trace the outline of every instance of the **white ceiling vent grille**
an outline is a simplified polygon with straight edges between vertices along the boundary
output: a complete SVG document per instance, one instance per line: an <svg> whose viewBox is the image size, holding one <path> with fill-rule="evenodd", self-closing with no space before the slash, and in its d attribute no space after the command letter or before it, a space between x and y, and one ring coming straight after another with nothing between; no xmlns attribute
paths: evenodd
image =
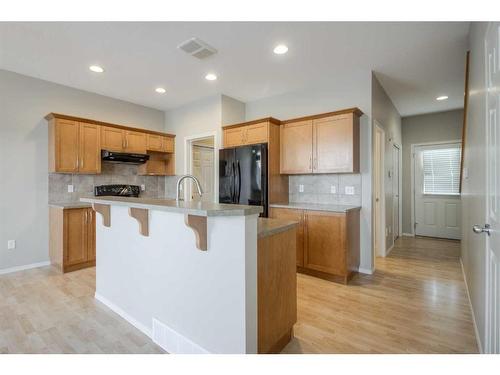
<svg viewBox="0 0 500 375"><path fill-rule="evenodd" d="M205 42L197 38L192 38L180 44L178 48L195 57L199 59L204 59L209 57L218 52L217 50L209 45Z"/></svg>

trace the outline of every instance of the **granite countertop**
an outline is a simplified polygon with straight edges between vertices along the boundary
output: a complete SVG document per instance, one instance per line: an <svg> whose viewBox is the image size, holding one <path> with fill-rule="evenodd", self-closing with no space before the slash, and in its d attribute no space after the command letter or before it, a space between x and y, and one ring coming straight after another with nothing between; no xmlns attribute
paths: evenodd
<svg viewBox="0 0 500 375"><path fill-rule="evenodd" d="M270 204L269 207L280 208L301 209L306 210L327 211L331 212L344 213L353 210L358 210L362 208L359 206L343 205L327 204L307 203L289 202L291 203L274 204Z"/></svg>
<svg viewBox="0 0 500 375"><path fill-rule="evenodd" d="M190 214L200 216L241 216L256 215L264 211L261 206L254 206L227 204L222 204L206 202L177 201L173 199L145 198L123 197L106 196L100 197L88 196L90 197L82 197L79 201L87 203L93 203L132 207L180 213Z"/></svg>
<svg viewBox="0 0 500 375"><path fill-rule="evenodd" d="M74 201L70 202L49 202L49 206L63 208L67 209L74 208L86 208L91 207L91 203L77 201Z"/></svg>
<svg viewBox="0 0 500 375"><path fill-rule="evenodd" d="M258 238L266 237L286 231L291 229L295 227L299 224L297 221L293 221L280 219L268 218L262 218L258 217Z"/></svg>

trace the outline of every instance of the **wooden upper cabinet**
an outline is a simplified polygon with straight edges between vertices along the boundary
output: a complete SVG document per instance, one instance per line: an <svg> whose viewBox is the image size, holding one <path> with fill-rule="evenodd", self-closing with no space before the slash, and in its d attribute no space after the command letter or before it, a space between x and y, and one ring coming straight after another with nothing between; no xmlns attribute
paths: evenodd
<svg viewBox="0 0 500 375"><path fill-rule="evenodd" d="M347 114L322 118L313 120L313 148L314 152L313 159L313 171L316 173L334 173L359 172L359 125L352 113Z"/></svg>
<svg viewBox="0 0 500 375"><path fill-rule="evenodd" d="M281 138L281 173L286 174L331 173L359 173L359 118L363 113L357 108L351 109L298 119L285 121L282 125Z"/></svg>
<svg viewBox="0 0 500 375"><path fill-rule="evenodd" d="M163 152L172 153L175 151L175 138L173 137L164 137L163 142Z"/></svg>
<svg viewBox="0 0 500 375"><path fill-rule="evenodd" d="M114 151L119 152L123 151L125 143L124 144L125 135L124 130L112 127L105 126L101 126L101 141L102 149L110 151Z"/></svg>
<svg viewBox="0 0 500 375"><path fill-rule="evenodd" d="M228 148L229 147L234 147L244 145L244 131L243 127L236 127L238 128L224 129L224 147Z"/></svg>
<svg viewBox="0 0 500 375"><path fill-rule="evenodd" d="M257 120L247 125L243 124L240 124L224 128L223 133L224 137L224 148L235 147L254 144L265 143L269 142L269 123L272 119L264 119L262 120ZM273 118L272 121L276 121Z"/></svg>
<svg viewBox="0 0 500 375"><path fill-rule="evenodd" d="M81 173L95 174L101 172L100 137L100 128L98 125L87 123L80 123L79 130L79 167L78 171Z"/></svg>
<svg viewBox="0 0 500 375"><path fill-rule="evenodd" d="M320 211L305 211L305 227L306 233L304 251L304 267L318 271L341 276L347 276L348 271L347 266L346 227L346 215Z"/></svg>
<svg viewBox="0 0 500 375"><path fill-rule="evenodd" d="M147 142L145 133L134 131L125 131L125 152L139 153L146 154L146 148Z"/></svg>
<svg viewBox="0 0 500 375"><path fill-rule="evenodd" d="M51 172L70 173L78 173L79 144L79 138L80 134L79 129L79 123L76 121L60 119L54 119L49 125L49 154L50 168Z"/></svg>
<svg viewBox="0 0 500 375"><path fill-rule="evenodd" d="M147 150L154 151L158 151L160 152L164 150L164 139L165 137L159 135L151 134L147 134Z"/></svg>
<svg viewBox="0 0 500 375"><path fill-rule="evenodd" d="M311 120L293 122L282 125L280 131L280 151L281 155L280 160L280 172L284 174L289 174L312 173L313 133L313 126Z"/></svg>
<svg viewBox="0 0 500 375"><path fill-rule="evenodd" d="M268 142L268 122L261 123L245 126L244 131L245 132L244 137L244 144L248 145L251 144L255 144L264 143Z"/></svg>

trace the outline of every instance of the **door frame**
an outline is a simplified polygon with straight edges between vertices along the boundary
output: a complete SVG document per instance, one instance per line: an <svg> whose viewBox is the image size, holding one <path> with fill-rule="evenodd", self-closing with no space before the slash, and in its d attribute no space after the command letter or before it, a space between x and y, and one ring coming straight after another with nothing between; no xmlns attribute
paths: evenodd
<svg viewBox="0 0 500 375"><path fill-rule="evenodd" d="M214 154L214 203L218 203L219 171L219 155L218 151L220 148L220 137L217 131L207 132L184 137L184 174L192 174L192 162L191 164L192 146L194 141L211 137L213 137L214 141L214 146L213 150ZM184 191L184 199L188 200L191 195L191 184L188 184L186 189Z"/></svg>
<svg viewBox="0 0 500 375"><path fill-rule="evenodd" d="M415 143L411 144L411 178L411 234L415 237L415 221L416 223L415 216L415 170L416 172L415 163L416 162L415 155L415 148L422 146L427 146L448 144L457 143L461 145L463 141L459 140L449 140L445 141L437 141L429 142Z"/></svg>
<svg viewBox="0 0 500 375"><path fill-rule="evenodd" d="M377 120L374 120L373 143L372 152L373 168L374 174L373 172L372 183L374 188L372 190L372 238L373 247L372 250L372 254L374 262L374 270L376 266L375 260L378 255L376 252L376 248L377 234L378 234L378 246L382 257L386 255L386 244L385 233L386 223L385 200L385 186L384 182L385 172L385 132L383 128ZM376 206L375 187L378 182L380 190L380 212L377 213ZM377 133L380 133L380 141L379 147L380 159L376 154ZM377 161L379 164L379 176L376 175L375 168ZM376 232L376 223L378 219L381 224L379 227L379 233ZM379 181L377 181L377 177L378 177Z"/></svg>
<svg viewBox="0 0 500 375"><path fill-rule="evenodd" d="M402 235L402 147L401 145L397 143L393 143L393 151L394 153L394 148L397 148L399 157L398 164L398 184L399 188L398 195L398 232L397 234L399 239ZM394 216L393 218L393 228L394 226ZM393 193L394 195L394 190ZM394 228L393 231L394 233Z"/></svg>

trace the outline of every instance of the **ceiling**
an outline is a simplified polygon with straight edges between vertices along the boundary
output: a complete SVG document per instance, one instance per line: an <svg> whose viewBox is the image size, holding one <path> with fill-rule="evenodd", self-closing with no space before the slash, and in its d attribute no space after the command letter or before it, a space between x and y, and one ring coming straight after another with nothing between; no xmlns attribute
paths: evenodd
<svg viewBox="0 0 500 375"><path fill-rule="evenodd" d="M464 62L469 24L464 22L375 23L365 22L360 23L324 22L311 23L275 22L205 22L93 23L82 22L78 23L0 23L0 68L158 109L167 110L215 93L222 93L246 102L318 85L334 84L339 76L346 76L373 69L402 116L458 108L463 106L463 92ZM205 60L198 60L177 49L178 44L192 37L199 37L217 49L217 54ZM271 51L278 42L288 44L289 52L284 55L276 55ZM106 71L102 74L93 73L87 68L92 64L102 65ZM203 79L208 72L215 72L220 79L211 82ZM438 102L435 97L448 94L449 100ZM166 94L157 94L154 89L160 86L166 89Z"/></svg>

